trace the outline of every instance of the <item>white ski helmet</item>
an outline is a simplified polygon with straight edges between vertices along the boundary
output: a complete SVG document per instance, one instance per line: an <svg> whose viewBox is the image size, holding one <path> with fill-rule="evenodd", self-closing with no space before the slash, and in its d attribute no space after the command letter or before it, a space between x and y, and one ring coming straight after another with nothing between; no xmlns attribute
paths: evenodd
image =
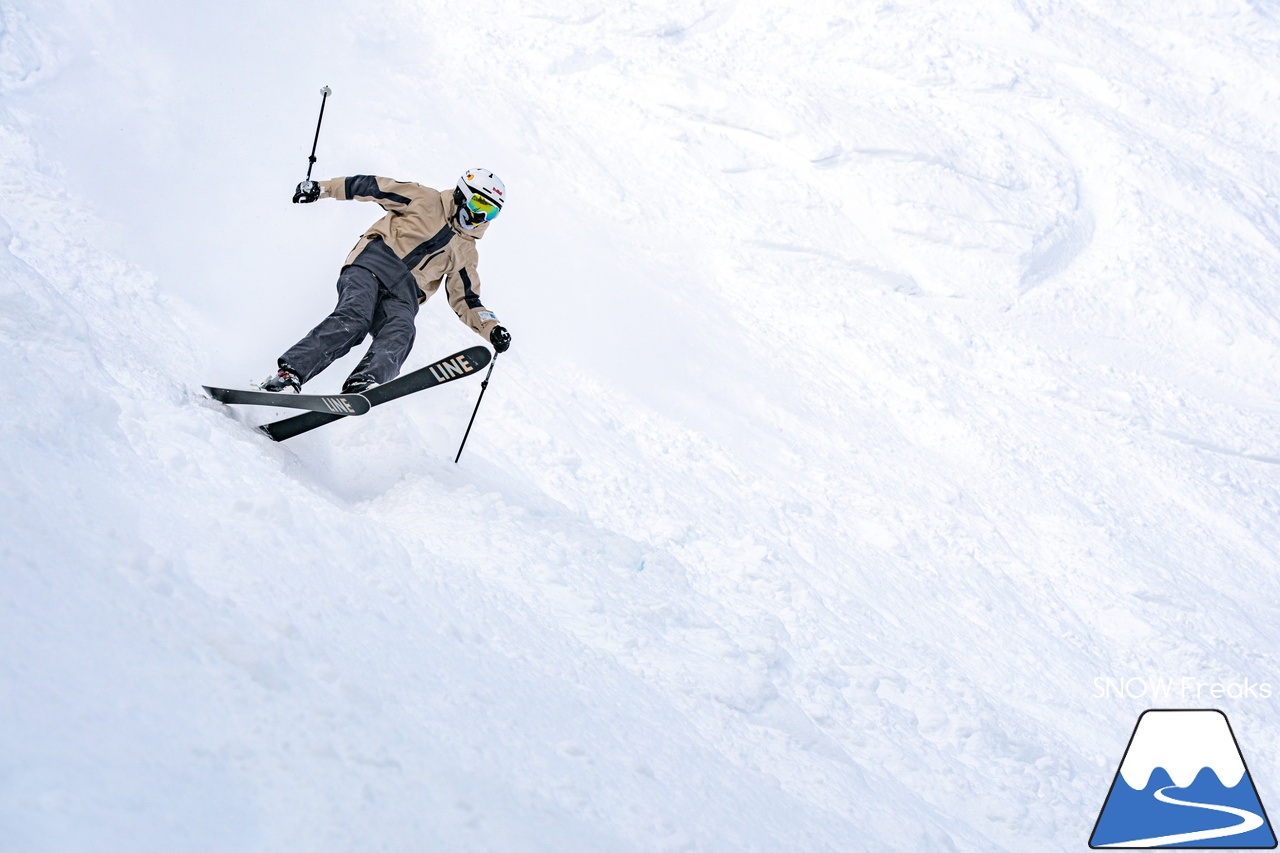
<svg viewBox="0 0 1280 853"><path fill-rule="evenodd" d="M462 223L470 228L496 218L505 203L505 187L502 181L491 172L484 169L469 169L459 178L455 190L455 198Z"/></svg>

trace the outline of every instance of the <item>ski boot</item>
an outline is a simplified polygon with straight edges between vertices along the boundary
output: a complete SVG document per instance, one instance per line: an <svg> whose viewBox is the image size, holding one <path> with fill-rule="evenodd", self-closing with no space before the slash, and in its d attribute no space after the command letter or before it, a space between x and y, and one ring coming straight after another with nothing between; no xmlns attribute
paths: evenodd
<svg viewBox="0 0 1280 853"><path fill-rule="evenodd" d="M348 378L344 383L342 389L342 393L346 394L357 393L363 393L375 387L379 384L366 374L357 374Z"/></svg>
<svg viewBox="0 0 1280 853"><path fill-rule="evenodd" d="M301 392L301 383L299 375L287 366L281 366L276 374L267 378L259 387L262 391L292 393L296 394Z"/></svg>

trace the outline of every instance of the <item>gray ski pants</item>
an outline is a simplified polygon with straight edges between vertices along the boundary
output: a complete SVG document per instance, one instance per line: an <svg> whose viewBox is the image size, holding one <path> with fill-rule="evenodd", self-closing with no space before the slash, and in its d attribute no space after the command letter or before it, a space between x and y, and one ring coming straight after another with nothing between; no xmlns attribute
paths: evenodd
<svg viewBox="0 0 1280 853"><path fill-rule="evenodd" d="M371 334L373 341L349 378L367 377L378 383L384 383L396 377L414 342L416 313L418 309L416 286L409 275L399 276L390 289L374 272L360 266L348 266L342 270L337 283L338 302L333 312L279 358L279 366L294 369L304 384Z"/></svg>

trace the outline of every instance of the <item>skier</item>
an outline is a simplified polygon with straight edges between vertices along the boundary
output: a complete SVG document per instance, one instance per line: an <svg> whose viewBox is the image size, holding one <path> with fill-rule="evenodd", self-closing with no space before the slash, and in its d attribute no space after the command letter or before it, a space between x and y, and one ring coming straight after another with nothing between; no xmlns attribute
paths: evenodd
<svg viewBox="0 0 1280 853"><path fill-rule="evenodd" d="M338 301L334 311L278 359L278 371L261 384L262 390L299 393L304 384L371 334L373 343L342 386L343 393L360 393L396 377L414 342L416 313L420 304L436 292L444 279L449 304L464 323L491 343L497 352L506 352L512 338L493 313L481 303L476 243L505 204L505 186L488 170L474 169L465 172L452 190L439 191L418 184L365 175L299 184L293 198L294 203L310 203L322 198L375 201L388 212L363 235L345 261L337 282Z"/></svg>

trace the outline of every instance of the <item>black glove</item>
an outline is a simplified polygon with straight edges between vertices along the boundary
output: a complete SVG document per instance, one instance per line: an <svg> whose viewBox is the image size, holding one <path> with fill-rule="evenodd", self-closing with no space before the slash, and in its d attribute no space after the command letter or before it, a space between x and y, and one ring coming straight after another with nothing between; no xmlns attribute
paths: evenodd
<svg viewBox="0 0 1280 853"><path fill-rule="evenodd" d="M316 201L319 197L320 191L320 187L318 183L310 180L305 180L297 185L293 198L293 203L310 203Z"/></svg>
<svg viewBox="0 0 1280 853"><path fill-rule="evenodd" d="M494 327L491 331L489 339L495 350L499 353L505 352L510 347L511 335L503 326L499 325Z"/></svg>

